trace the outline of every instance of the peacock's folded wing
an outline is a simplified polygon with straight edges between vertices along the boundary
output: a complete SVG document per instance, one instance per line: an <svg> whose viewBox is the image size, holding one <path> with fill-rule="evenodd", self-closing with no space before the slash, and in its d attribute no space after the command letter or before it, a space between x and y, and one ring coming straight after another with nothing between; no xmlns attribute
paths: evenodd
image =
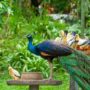
<svg viewBox="0 0 90 90"><path fill-rule="evenodd" d="M45 41L37 45L36 47L39 52L42 52L48 54L52 56L64 56L72 53L70 48L66 46L59 43L54 42L56 41L51 41L47 40L49 41Z"/></svg>

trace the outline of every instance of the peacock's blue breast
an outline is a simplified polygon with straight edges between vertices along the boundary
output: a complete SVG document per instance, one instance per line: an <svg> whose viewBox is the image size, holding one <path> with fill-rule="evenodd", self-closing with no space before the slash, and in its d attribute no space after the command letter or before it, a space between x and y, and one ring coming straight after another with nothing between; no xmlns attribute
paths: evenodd
<svg viewBox="0 0 90 90"><path fill-rule="evenodd" d="M39 51L36 49L36 46L33 46L33 45L29 43L28 46L28 50L33 53L37 55L40 55Z"/></svg>

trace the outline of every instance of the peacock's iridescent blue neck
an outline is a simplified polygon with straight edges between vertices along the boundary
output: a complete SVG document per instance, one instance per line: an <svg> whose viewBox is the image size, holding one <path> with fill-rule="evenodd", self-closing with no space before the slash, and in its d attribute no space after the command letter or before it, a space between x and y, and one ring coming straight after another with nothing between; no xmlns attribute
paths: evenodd
<svg viewBox="0 0 90 90"><path fill-rule="evenodd" d="M32 41L29 41L28 48L29 51L37 55L39 55L39 53L36 49L36 48L32 43Z"/></svg>

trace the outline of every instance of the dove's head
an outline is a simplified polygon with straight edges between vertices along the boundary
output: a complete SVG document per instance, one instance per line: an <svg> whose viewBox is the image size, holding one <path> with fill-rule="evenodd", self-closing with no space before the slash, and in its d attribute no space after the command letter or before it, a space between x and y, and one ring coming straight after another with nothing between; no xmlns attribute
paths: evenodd
<svg viewBox="0 0 90 90"><path fill-rule="evenodd" d="M10 66L9 65L8 70L11 70L13 68Z"/></svg>
<svg viewBox="0 0 90 90"><path fill-rule="evenodd" d="M76 41L79 41L80 39L79 33L78 35L77 33L75 37Z"/></svg>

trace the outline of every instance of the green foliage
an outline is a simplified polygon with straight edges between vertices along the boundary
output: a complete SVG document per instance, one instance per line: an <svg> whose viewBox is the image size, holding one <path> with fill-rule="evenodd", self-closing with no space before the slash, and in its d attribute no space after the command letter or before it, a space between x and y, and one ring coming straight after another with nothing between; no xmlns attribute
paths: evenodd
<svg viewBox="0 0 90 90"><path fill-rule="evenodd" d="M8 12L8 7L9 9L8 3L5 1L1 1L0 4L0 15L5 13Z"/></svg>
<svg viewBox="0 0 90 90"><path fill-rule="evenodd" d="M73 25L68 28L68 31L71 32L78 32L76 33L81 34L82 33L80 24L78 23L77 23Z"/></svg>
<svg viewBox="0 0 90 90"><path fill-rule="evenodd" d="M1 16L7 12L8 4L7 6L6 2L2 1L1 3L0 1L0 26L1 26L3 22L2 17L4 16Z"/></svg>
<svg viewBox="0 0 90 90"><path fill-rule="evenodd" d="M66 25L67 24L62 23L61 25L58 21L53 21L53 20L46 16L41 16L43 17L37 17L32 20L32 24L31 22L30 25L29 25L33 33L34 31L36 35L37 34L44 36L43 37L47 36L45 37L50 38L54 37L53 38L55 37L55 35L56 37L59 32L59 30L64 29L65 29ZM33 22L34 22L34 23L33 24ZM38 34L38 32L39 32L39 33Z"/></svg>
<svg viewBox="0 0 90 90"><path fill-rule="evenodd" d="M0 60L1 58L0 63L0 72L3 72L6 68L8 64L8 62L2 59L1 55L0 56ZM1 54L1 51L0 53Z"/></svg>
<svg viewBox="0 0 90 90"><path fill-rule="evenodd" d="M81 36L83 37L86 36L90 38L90 27L86 28L84 32L84 34L81 28L81 26L79 22L77 23L76 23L71 26L70 26L67 28L69 32L73 32L73 31L77 33Z"/></svg>
<svg viewBox="0 0 90 90"><path fill-rule="evenodd" d="M28 52L27 47L27 42L28 42L25 37L26 37L27 34L31 33L34 39L34 44L36 44L44 40L46 40L50 38L53 39L57 37L60 31L60 30L65 29L67 29L68 25L64 23L60 23L59 21L55 21L53 20L49 17L45 15L39 16L31 15L31 16L30 20L27 20L22 14L20 9L17 10L17 8L15 9L14 7L13 11L13 15L9 17L9 29L8 33L6 30L6 32L1 29L2 36L1 37L1 43L2 47L0 48L2 48L0 52L1 53L0 55L2 60L1 62L1 66L2 70L4 66L4 68L7 68L9 64L15 68L22 72L23 71L40 71L45 75L43 76L48 77L49 73L49 69L48 65L45 60L42 60L42 58L37 57L32 54ZM57 71L59 67L60 68L62 69L60 70L64 70L57 64L58 62L55 63L54 66L55 64L54 70ZM70 30L72 31L76 31L75 27L72 27L74 28ZM78 31L81 31L79 27L79 30L77 28L77 32ZM3 66L3 63L7 63L5 64ZM47 69L44 68L47 67ZM5 21L5 18L4 19ZM41 64L42 63L44 64Z"/></svg>
<svg viewBox="0 0 90 90"><path fill-rule="evenodd" d="M30 33L31 33L34 39L34 44L36 44L44 40L49 38L53 38L57 37L57 36L59 33L59 31L66 28L67 24L63 23L59 23L58 21L54 21L49 17L45 15L41 16L31 16L33 17L29 20L31 21L27 21L27 19L23 17L22 13L20 13L20 10L15 11L17 12L13 12L13 15L9 17L9 31L7 32L6 33L1 30L2 35L1 38L2 39L1 42L2 47L1 51L2 55L1 58L3 62L2 61L1 68L3 68L3 64L6 60L6 63L5 68L7 68L9 64L14 68L15 68L21 72L25 71L30 72L35 71L39 71L43 73L44 77L48 77L49 73L49 69L47 61L46 61L41 58L35 56L29 52L28 53L27 47L27 43L28 41L26 39L26 35ZM56 62L54 69L56 71L59 66L59 64L58 66Z"/></svg>
<svg viewBox="0 0 90 90"><path fill-rule="evenodd" d="M49 3L54 6L57 12L63 12L66 13L64 12L68 13L70 9L70 1L66 0L45 0L43 1Z"/></svg>

